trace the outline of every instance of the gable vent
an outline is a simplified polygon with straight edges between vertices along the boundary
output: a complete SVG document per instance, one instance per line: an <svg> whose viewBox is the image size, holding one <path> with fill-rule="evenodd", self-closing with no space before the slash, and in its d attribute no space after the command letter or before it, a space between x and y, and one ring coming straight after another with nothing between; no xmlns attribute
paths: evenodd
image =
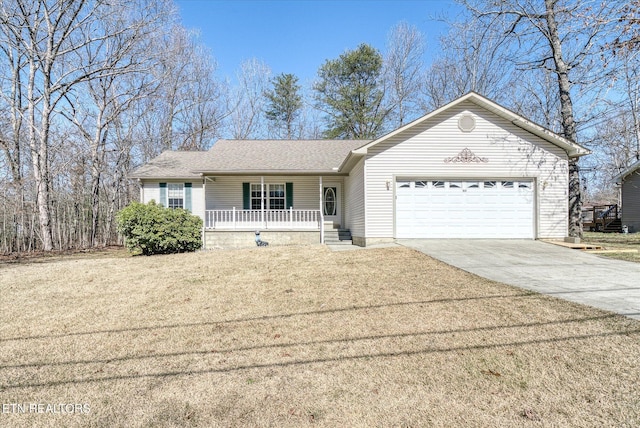
<svg viewBox="0 0 640 428"><path fill-rule="evenodd" d="M476 122L474 117L470 114L462 114L458 120L458 126L461 131L466 132L470 132L475 128Z"/></svg>

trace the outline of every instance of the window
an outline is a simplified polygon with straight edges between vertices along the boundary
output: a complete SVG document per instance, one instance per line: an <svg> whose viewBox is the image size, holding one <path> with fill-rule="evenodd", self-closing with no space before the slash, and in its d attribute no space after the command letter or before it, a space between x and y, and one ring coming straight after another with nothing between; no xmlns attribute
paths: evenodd
<svg viewBox="0 0 640 428"><path fill-rule="evenodd" d="M268 205L270 210L280 210L285 209L285 184L269 184L269 200Z"/></svg>
<svg viewBox="0 0 640 428"><path fill-rule="evenodd" d="M479 188L479 182L467 182L466 184L466 188Z"/></svg>
<svg viewBox="0 0 640 428"><path fill-rule="evenodd" d="M495 188L497 183L496 181L485 181L484 184L484 188Z"/></svg>
<svg viewBox="0 0 640 428"><path fill-rule="evenodd" d="M427 182L423 181L416 181L415 184L415 188L426 188L427 186Z"/></svg>
<svg viewBox="0 0 640 428"><path fill-rule="evenodd" d="M502 187L505 188L513 188L514 186L514 182L512 181L502 181Z"/></svg>
<svg viewBox="0 0 640 428"><path fill-rule="evenodd" d="M177 208L184 208L184 185L181 183L167 183L167 190L168 202L167 206L174 209Z"/></svg>
<svg viewBox="0 0 640 428"><path fill-rule="evenodd" d="M262 209L262 201L261 188L261 184L253 184L252 182L251 187L251 194L250 192L251 201L250 210L258 210ZM266 203L264 208L267 208Z"/></svg>
<svg viewBox="0 0 640 428"><path fill-rule="evenodd" d="M531 189L531 182L519 182L518 184L518 188Z"/></svg>
<svg viewBox="0 0 640 428"><path fill-rule="evenodd" d="M449 184L449 188L462 188L462 182L450 182Z"/></svg>
<svg viewBox="0 0 640 428"><path fill-rule="evenodd" d="M432 184L433 188L445 188L445 183L442 181L433 181Z"/></svg>
<svg viewBox="0 0 640 428"><path fill-rule="evenodd" d="M264 196L264 209L275 210L281 210L286 208L286 197L285 184L265 184L264 187L265 190L264 195L261 195L261 183L251 183L250 188L250 210L258 210L262 209L262 196Z"/></svg>

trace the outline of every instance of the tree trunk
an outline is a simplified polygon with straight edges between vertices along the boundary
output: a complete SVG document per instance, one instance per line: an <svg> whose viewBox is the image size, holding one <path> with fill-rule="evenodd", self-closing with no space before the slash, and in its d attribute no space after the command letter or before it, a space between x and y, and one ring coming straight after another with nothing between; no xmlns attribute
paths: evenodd
<svg viewBox="0 0 640 428"><path fill-rule="evenodd" d="M91 173L91 220L89 242L90 247L96 246L97 242L97 234L99 226L100 206L100 190L102 166L104 159L104 147L106 143L107 135L107 131L102 122L103 115L105 107L103 105L98 114L96 122L96 134L92 146Z"/></svg>
<svg viewBox="0 0 640 428"><path fill-rule="evenodd" d="M49 251L53 249L53 241L51 225L51 217L49 204L50 198L49 192L50 188L48 169L48 129L47 110L49 106L47 94L43 94L43 101L41 123L39 128L36 124L36 98L35 94L36 74L36 67L35 60L31 58L28 85L28 111L29 133L29 141L32 160L34 182L36 189L36 203L40 228L40 236L42 243L42 250ZM36 135L36 129L40 129L40 136ZM42 128L46 125L46 129Z"/></svg>
<svg viewBox="0 0 640 428"><path fill-rule="evenodd" d="M573 107L570 91L571 87L571 83L569 79L569 70L562 54L562 42L559 36L558 28L555 16L555 0L545 0L547 29L548 29L548 38L553 56L558 83L560 99L562 125L564 137L573 142L577 142L576 124L574 120ZM571 158L569 161L569 217L568 234L572 237L582 237L583 232L582 219L582 198L579 165L579 158Z"/></svg>

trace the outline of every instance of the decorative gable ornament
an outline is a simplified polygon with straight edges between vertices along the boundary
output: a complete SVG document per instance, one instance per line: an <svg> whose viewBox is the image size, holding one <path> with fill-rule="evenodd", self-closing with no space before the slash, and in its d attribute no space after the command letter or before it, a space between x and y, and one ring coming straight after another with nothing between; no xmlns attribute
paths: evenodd
<svg viewBox="0 0 640 428"><path fill-rule="evenodd" d="M484 157L480 157L476 155L469 149L465 147L456 157L445 158L444 162L447 163L487 163L489 158Z"/></svg>

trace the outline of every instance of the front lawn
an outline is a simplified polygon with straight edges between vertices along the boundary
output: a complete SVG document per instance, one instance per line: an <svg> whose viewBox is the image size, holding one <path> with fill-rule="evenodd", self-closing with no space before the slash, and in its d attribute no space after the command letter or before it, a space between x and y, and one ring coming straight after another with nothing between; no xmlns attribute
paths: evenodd
<svg viewBox="0 0 640 428"><path fill-rule="evenodd" d="M640 263L640 233L629 234L615 233L591 232L585 232L582 241L588 244L601 245L607 252L602 253L601 255L613 258Z"/></svg>
<svg viewBox="0 0 640 428"><path fill-rule="evenodd" d="M636 426L640 425L640 321L484 280L402 247L333 253L324 246L279 247L147 257L69 257L0 264L0 426L94 426L98 427L175 426L386 426ZM47 413L46 405L77 404L81 407L58 407Z"/></svg>

